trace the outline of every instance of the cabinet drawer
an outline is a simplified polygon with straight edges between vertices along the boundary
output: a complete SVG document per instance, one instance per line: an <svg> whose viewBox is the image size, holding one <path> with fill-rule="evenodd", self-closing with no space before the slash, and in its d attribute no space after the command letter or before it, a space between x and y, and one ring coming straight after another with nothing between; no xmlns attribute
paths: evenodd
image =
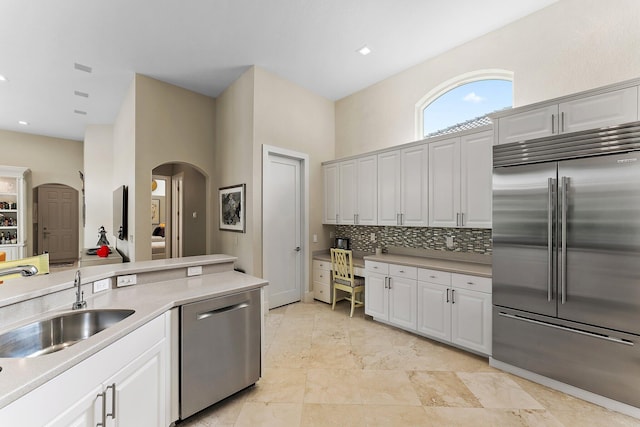
<svg viewBox="0 0 640 427"><path fill-rule="evenodd" d="M316 299L327 303L331 303L331 290L330 285L326 284L321 284L317 282L313 282L313 287L314 299Z"/></svg>
<svg viewBox="0 0 640 427"><path fill-rule="evenodd" d="M373 261L365 261L365 270L376 273L385 275L389 274L389 265L390 264Z"/></svg>
<svg viewBox="0 0 640 427"><path fill-rule="evenodd" d="M488 293L492 293L492 282L491 278L480 277L476 276L460 274L452 274L452 286L459 288L473 290Z"/></svg>
<svg viewBox="0 0 640 427"><path fill-rule="evenodd" d="M329 261L315 260L313 260L313 270L319 269L323 270L327 270L330 271L331 269L331 262Z"/></svg>
<svg viewBox="0 0 640 427"><path fill-rule="evenodd" d="M316 282L324 284L329 285L331 280L331 272L326 270L314 269L313 272L313 281Z"/></svg>
<svg viewBox="0 0 640 427"><path fill-rule="evenodd" d="M451 285L451 273L435 270L419 268L418 271L418 280L420 281L449 286Z"/></svg>
<svg viewBox="0 0 640 427"><path fill-rule="evenodd" d="M415 267L405 266L401 265L389 264L389 276L400 277L415 280L417 279L417 268Z"/></svg>

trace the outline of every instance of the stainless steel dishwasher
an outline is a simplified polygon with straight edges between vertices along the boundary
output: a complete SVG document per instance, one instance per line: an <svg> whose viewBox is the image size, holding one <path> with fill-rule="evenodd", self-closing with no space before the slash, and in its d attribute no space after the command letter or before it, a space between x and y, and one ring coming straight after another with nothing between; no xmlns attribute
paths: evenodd
<svg viewBox="0 0 640 427"><path fill-rule="evenodd" d="M261 350L260 289L244 292L183 305L181 309L180 383L180 419L184 419L221 400L253 384L261 377Z"/></svg>

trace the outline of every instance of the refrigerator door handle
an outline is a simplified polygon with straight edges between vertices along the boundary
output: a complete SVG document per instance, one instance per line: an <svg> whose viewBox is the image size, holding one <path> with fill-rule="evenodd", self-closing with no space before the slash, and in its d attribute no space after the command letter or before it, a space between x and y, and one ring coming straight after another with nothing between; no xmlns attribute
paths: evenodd
<svg viewBox="0 0 640 427"><path fill-rule="evenodd" d="M547 235L547 267L548 271L547 284L547 298L549 302L552 301L553 269L553 201L553 194L555 179L552 178L548 178L548 190Z"/></svg>
<svg viewBox="0 0 640 427"><path fill-rule="evenodd" d="M562 183L561 206L561 249L560 272L561 304L565 304L566 300L566 286L567 252L566 244L567 236L567 208L569 177L562 176Z"/></svg>

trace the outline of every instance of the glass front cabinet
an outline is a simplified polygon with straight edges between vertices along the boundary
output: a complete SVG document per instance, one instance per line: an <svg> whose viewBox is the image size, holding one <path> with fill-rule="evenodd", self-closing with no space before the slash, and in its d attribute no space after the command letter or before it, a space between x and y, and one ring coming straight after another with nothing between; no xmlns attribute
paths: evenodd
<svg viewBox="0 0 640 427"><path fill-rule="evenodd" d="M27 207L26 181L29 169L20 167L0 166L0 252L4 252L7 261L26 257L27 235L27 217L26 213Z"/></svg>

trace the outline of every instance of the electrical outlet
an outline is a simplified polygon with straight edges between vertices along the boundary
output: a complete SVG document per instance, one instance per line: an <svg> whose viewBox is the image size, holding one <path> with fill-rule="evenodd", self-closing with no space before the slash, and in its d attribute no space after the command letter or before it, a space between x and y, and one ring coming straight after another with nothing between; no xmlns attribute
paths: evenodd
<svg viewBox="0 0 640 427"><path fill-rule="evenodd" d="M454 247L454 240L453 236L447 236L446 239L446 247L449 249L453 249Z"/></svg>
<svg viewBox="0 0 640 427"><path fill-rule="evenodd" d="M202 274L202 266L195 266L191 267L188 267L187 270L187 275L188 277L200 275Z"/></svg>
<svg viewBox="0 0 640 427"><path fill-rule="evenodd" d="M317 234L313 234L313 243L317 243L318 241L318 239Z"/></svg>
<svg viewBox="0 0 640 427"><path fill-rule="evenodd" d="M329 238L332 239L336 236L335 235L333 231L332 230L329 234Z"/></svg>
<svg viewBox="0 0 640 427"><path fill-rule="evenodd" d="M370 241L373 243L377 242L376 241L376 237L375 233L371 233L370 236Z"/></svg>
<svg viewBox="0 0 640 427"><path fill-rule="evenodd" d="M96 293L104 291L110 288L111 286L111 278L106 278L104 279L95 281L93 284L93 293Z"/></svg>
<svg viewBox="0 0 640 427"><path fill-rule="evenodd" d="M134 285L137 283L137 276L134 274L130 275L117 276L117 287L120 287Z"/></svg>

